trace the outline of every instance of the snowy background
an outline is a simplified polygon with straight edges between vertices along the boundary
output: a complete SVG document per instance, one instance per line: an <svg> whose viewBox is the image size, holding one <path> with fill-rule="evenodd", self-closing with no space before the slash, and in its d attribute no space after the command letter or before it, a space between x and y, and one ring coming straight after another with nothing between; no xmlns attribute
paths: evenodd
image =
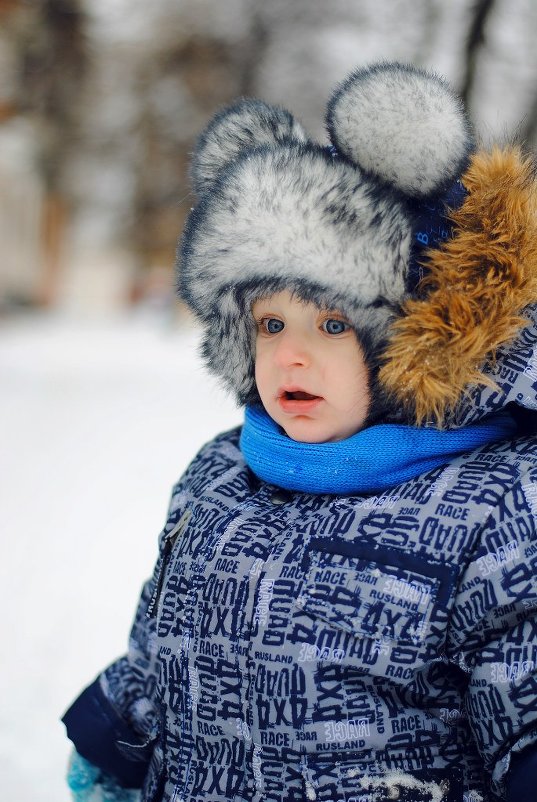
<svg viewBox="0 0 537 802"><path fill-rule="evenodd" d="M142 583L152 571L157 551L157 536L164 523L171 487L202 444L219 431L240 423L240 412L201 370L196 354L197 335L151 314L85 319L58 314L18 319L2 326L0 345L0 451L1 455L0 504L2 515L0 598L3 621L1 646L0 785L2 799L12 802L67 802L69 795L63 779L70 746L59 718L75 696L107 664L125 651L129 628Z"/></svg>

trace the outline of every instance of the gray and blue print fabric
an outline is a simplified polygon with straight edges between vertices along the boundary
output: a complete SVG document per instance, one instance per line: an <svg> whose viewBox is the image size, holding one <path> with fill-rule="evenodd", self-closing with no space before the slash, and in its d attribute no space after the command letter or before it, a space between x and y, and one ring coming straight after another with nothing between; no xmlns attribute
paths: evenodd
<svg viewBox="0 0 537 802"><path fill-rule="evenodd" d="M202 449L173 490L167 521L159 539L159 557L152 577L144 587L126 655L109 666L69 709L64 719L76 747L85 758L118 776L124 786L142 787L142 802L329 802L369 802L394 798L416 802L476 802L502 799L511 759L537 740L537 439L534 434L537 405L537 314L531 310L532 322L509 349L500 349L494 368L497 387L475 388L460 408L460 423L468 424L509 405L520 421L519 436L482 447L377 494L341 496L287 491L255 477L239 449L240 428L219 436Z"/></svg>

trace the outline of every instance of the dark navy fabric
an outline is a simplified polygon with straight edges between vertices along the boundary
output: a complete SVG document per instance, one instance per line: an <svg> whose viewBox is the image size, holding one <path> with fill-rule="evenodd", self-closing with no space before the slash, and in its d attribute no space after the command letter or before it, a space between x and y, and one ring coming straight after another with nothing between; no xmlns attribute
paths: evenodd
<svg viewBox="0 0 537 802"><path fill-rule="evenodd" d="M131 729L115 710L103 692L99 682L95 681L83 691L74 704L64 715L62 720L66 727L68 736L77 746L77 751L85 758L105 772L115 777L122 786L128 788L140 788L146 777L152 752L152 741L143 743L136 739Z"/></svg>
<svg viewBox="0 0 537 802"><path fill-rule="evenodd" d="M453 184L445 194L424 200L414 200L410 201L413 214L413 224L412 243L407 280L407 290L412 294L416 294L421 280L425 277L427 270L425 251L429 248L437 248L453 236L454 226L449 214L460 207L468 194L460 180Z"/></svg>
<svg viewBox="0 0 537 802"><path fill-rule="evenodd" d="M126 654L103 671L97 681L103 695L131 732L130 744L151 744L151 757L142 789L142 802L382 802L393 797L408 802L495 802L506 799L506 776L537 742L537 438L531 434L486 445L379 493L340 495L285 491L257 477L247 465L239 446L240 428L207 443L174 488L153 575L144 586ZM459 426L514 403L537 415L537 327L534 322L507 348L500 351L493 367L495 385L471 391L457 413ZM126 740L78 701L72 708L71 731L75 745L102 762L105 757L89 743Z"/></svg>
<svg viewBox="0 0 537 802"><path fill-rule="evenodd" d="M513 758L512 765L508 776L507 789L507 802L535 802L537 795L537 748L532 746L519 755Z"/></svg>

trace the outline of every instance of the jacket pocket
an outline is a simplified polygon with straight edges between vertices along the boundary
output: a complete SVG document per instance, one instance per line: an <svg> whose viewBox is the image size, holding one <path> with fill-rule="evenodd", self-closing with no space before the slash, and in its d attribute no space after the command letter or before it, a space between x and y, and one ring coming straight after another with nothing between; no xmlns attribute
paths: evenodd
<svg viewBox="0 0 537 802"><path fill-rule="evenodd" d="M326 538L311 538L303 558L307 561L305 585L302 594L295 602L301 610L355 635L396 641L402 645L421 645L429 633L434 611L446 606L454 586L455 570L449 566L423 557L393 549Z"/></svg>

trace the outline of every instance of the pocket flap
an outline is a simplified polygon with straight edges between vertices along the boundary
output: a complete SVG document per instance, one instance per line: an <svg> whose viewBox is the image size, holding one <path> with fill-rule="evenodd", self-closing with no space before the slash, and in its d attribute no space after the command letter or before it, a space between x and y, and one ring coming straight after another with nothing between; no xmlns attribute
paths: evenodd
<svg viewBox="0 0 537 802"><path fill-rule="evenodd" d="M296 603L304 611L351 633L377 639L386 638L403 644L418 645L423 642L428 631L433 608L447 602L453 582L453 570L448 566L396 550L321 538L313 538L308 545L306 554L309 562L304 590Z"/></svg>

